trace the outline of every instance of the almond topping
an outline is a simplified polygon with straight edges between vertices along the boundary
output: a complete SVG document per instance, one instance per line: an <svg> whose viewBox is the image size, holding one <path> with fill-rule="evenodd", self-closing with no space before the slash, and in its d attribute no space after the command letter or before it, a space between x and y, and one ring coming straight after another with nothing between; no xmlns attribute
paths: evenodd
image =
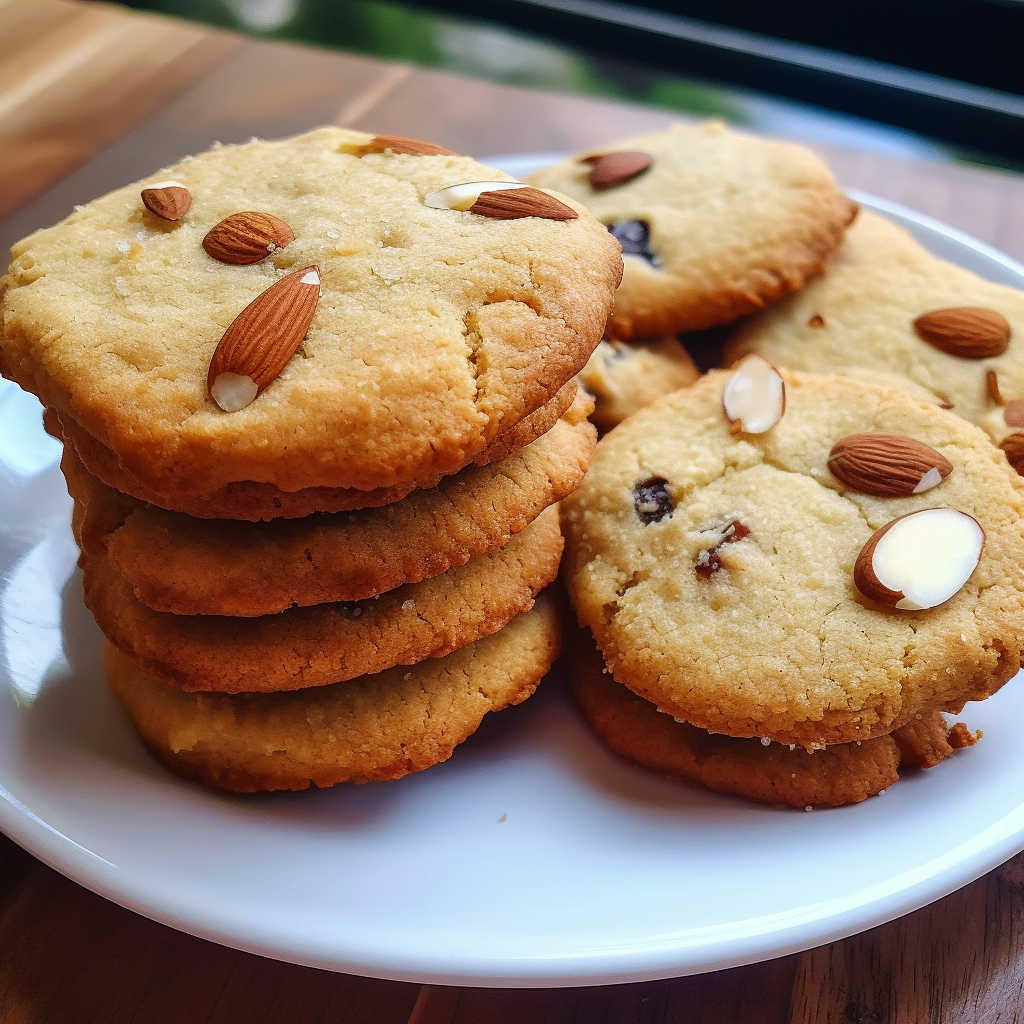
<svg viewBox="0 0 1024 1024"><path fill-rule="evenodd" d="M989 396L995 404L1002 406L1007 404L1001 393L998 381L998 376L996 371L990 369L986 373L986 388Z"/></svg>
<svg viewBox="0 0 1024 1024"><path fill-rule="evenodd" d="M146 208L157 217L172 222L180 221L190 209L192 197L188 189L178 182L168 180L142 190L141 197Z"/></svg>
<svg viewBox="0 0 1024 1024"><path fill-rule="evenodd" d="M984 542L984 530L973 517L957 510L948 508L933 508L910 513L894 520L875 532L859 553L854 568L854 581L859 591L869 599L897 610L926 610L940 605L955 595L965 584L978 564Z"/></svg>
<svg viewBox="0 0 1024 1024"><path fill-rule="evenodd" d="M424 202L428 207L464 211L497 219L517 219L531 217L565 221L578 218L578 214L568 206L544 192L517 182L493 181L462 183L429 193L424 198Z"/></svg>
<svg viewBox="0 0 1024 1024"><path fill-rule="evenodd" d="M1003 417L1007 426L1016 427L1024 427L1024 399L1014 399L1006 403L1003 413Z"/></svg>
<svg viewBox="0 0 1024 1024"><path fill-rule="evenodd" d="M425 141L413 138L394 135L377 135L369 142L359 147L355 152L359 156L375 153L382 153L389 152L394 154L415 155L457 155L452 151L435 144Z"/></svg>
<svg viewBox="0 0 1024 1024"><path fill-rule="evenodd" d="M1024 476L1024 433L1016 432L1004 438L1000 444L1000 448L1004 451L1011 466L1018 474Z"/></svg>
<svg viewBox="0 0 1024 1024"><path fill-rule="evenodd" d="M824 318L819 314L814 314L807 320L807 327L811 329L822 329L826 326Z"/></svg>
<svg viewBox="0 0 1024 1024"><path fill-rule="evenodd" d="M639 151L617 151L601 155L594 155L583 158L583 162L592 164L588 179L594 189L604 189L621 184L637 176L647 170L653 164L653 156Z"/></svg>
<svg viewBox="0 0 1024 1024"><path fill-rule="evenodd" d="M255 211L245 211L230 215L212 228L203 239L203 249L213 258L228 265L246 265L258 262L273 252L288 245L296 236L287 223L274 215Z"/></svg>
<svg viewBox="0 0 1024 1024"><path fill-rule="evenodd" d="M727 382L723 391L723 405L725 413L731 424L731 433L763 433L778 423L785 411L785 384L777 369L771 363L756 355L748 355L742 361Z"/></svg>
<svg viewBox="0 0 1024 1024"><path fill-rule="evenodd" d="M317 266L310 266L285 276L266 289L238 314L222 337L214 353L208 375L208 387L212 398L225 412L234 412L248 405L275 380L290 360L309 330L320 296L320 276Z"/></svg>
<svg viewBox="0 0 1024 1024"><path fill-rule="evenodd" d="M1007 349L1011 331L1008 321L999 313L990 309L978 307L953 307L933 311L918 317L913 324L916 333L925 341L944 352L962 358L979 359L999 355Z"/></svg>
<svg viewBox="0 0 1024 1024"><path fill-rule="evenodd" d="M838 480L847 487L865 494L883 497L898 497L923 492L939 484L953 469L952 463L925 443L903 435L889 434L856 434L841 438L832 448L827 461L828 468Z"/></svg>

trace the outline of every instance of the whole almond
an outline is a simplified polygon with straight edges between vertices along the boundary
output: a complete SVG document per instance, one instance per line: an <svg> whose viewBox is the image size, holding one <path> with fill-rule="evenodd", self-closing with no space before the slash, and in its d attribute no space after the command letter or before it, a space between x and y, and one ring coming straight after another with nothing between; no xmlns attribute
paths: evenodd
<svg viewBox="0 0 1024 1024"><path fill-rule="evenodd" d="M999 313L990 309L979 307L953 307L931 311L917 318L912 324L919 337L945 353L963 358L978 359L999 355L1007 349L1011 332L1009 322Z"/></svg>
<svg viewBox="0 0 1024 1024"><path fill-rule="evenodd" d="M249 265L266 258L270 253L286 246L296 237L287 222L273 215L256 211L242 211L223 219L208 232L202 243L204 250L213 258L228 265Z"/></svg>
<svg viewBox="0 0 1024 1024"><path fill-rule="evenodd" d="M583 161L592 164L589 176L589 183L596 189L605 189L628 181L647 170L653 164L653 156L639 151L616 151L601 155L587 156Z"/></svg>
<svg viewBox="0 0 1024 1024"><path fill-rule="evenodd" d="M1024 433L1016 432L1010 434L1001 441L1000 447L1006 455L1011 466L1018 474L1024 476Z"/></svg>
<svg viewBox="0 0 1024 1024"><path fill-rule="evenodd" d="M527 186L517 188L482 192L470 208L472 213L497 219L516 219L532 217L562 221L577 219L578 215L573 209L543 191Z"/></svg>
<svg viewBox="0 0 1024 1024"><path fill-rule="evenodd" d="M457 155L452 151L432 143L414 138L392 135L377 135L369 142L359 147L356 152L360 156L388 151L395 154L416 155Z"/></svg>
<svg viewBox="0 0 1024 1024"><path fill-rule="evenodd" d="M758 355L750 354L742 359L726 382L722 394L723 409L730 423L730 433L763 433L775 426L784 415L786 404L786 393L785 382L776 367Z"/></svg>
<svg viewBox="0 0 1024 1024"><path fill-rule="evenodd" d="M858 554L853 573L855 586L868 599L891 608L910 611L931 609L947 601L963 587L977 566L984 545L985 535L981 526L972 516L951 508L928 508L898 517L875 532Z"/></svg>
<svg viewBox="0 0 1024 1024"><path fill-rule="evenodd" d="M857 434L844 437L835 443L830 452L827 463L829 469L837 479L847 487L861 493L882 497L899 497L922 492L940 483L953 469L952 464L943 456L925 443L904 435L890 434Z"/></svg>
<svg viewBox="0 0 1024 1024"><path fill-rule="evenodd" d="M296 351L309 330L320 296L320 278L317 266L309 266L285 276L266 289L238 314L223 335L212 358L207 381L211 396L224 411L235 411L246 406L277 378Z"/></svg>
<svg viewBox="0 0 1024 1024"><path fill-rule="evenodd" d="M189 210L192 202L192 195L186 187L176 182L164 182L151 187L143 189L141 193L142 202L149 211L159 218L173 222L181 220Z"/></svg>

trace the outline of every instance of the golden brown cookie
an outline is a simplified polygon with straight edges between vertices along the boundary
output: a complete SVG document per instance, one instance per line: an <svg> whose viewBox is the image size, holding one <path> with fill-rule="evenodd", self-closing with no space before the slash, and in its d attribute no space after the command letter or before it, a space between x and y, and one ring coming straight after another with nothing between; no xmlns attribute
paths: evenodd
<svg viewBox="0 0 1024 1024"><path fill-rule="evenodd" d="M497 631L515 616L532 607L536 594L556 577L562 547L557 508L551 506L504 547L477 556L465 564L419 583L405 585L365 601L315 605L256 618L175 615L154 611L136 600L127 581L115 572L104 554L82 555L86 603L106 637L139 664L146 675L184 690L207 690L227 692L272 692L320 686L441 656Z"/></svg>
<svg viewBox="0 0 1024 1024"><path fill-rule="evenodd" d="M379 507L402 499L415 490L436 486L444 477L431 478L420 488L403 485L369 491L349 488L310 487L294 491L283 491L271 484L248 481L233 483L209 495L178 494L175 487L155 489L144 484L126 469L114 453L85 432L80 425L66 416L62 419L52 410L47 410L44 421L48 431L66 444L73 446L79 458L92 474L117 490L153 504L198 518L216 518L255 521L303 517L319 512L329 513ZM578 390L577 381L571 380L552 399L498 436L471 460L471 464L481 466L503 459L546 433L576 401Z"/></svg>
<svg viewBox="0 0 1024 1024"><path fill-rule="evenodd" d="M591 418L602 431L610 430L632 413L676 389L691 384L700 376L700 372L686 350L675 337L668 337L625 342L602 341L580 374L579 379L594 398L595 408Z"/></svg>
<svg viewBox="0 0 1024 1024"><path fill-rule="evenodd" d="M957 749L977 741L960 722L951 729L939 712L928 712L892 734L811 751L803 748L714 734L676 720L616 681L606 668L589 635L575 640L567 666L577 702L596 734L618 755L640 766L673 777L776 806L805 807L835 807L859 802L880 792L899 780L899 767L933 767Z"/></svg>
<svg viewBox="0 0 1024 1024"><path fill-rule="evenodd" d="M517 617L497 633L446 656L322 687L277 694L236 694L184 693L147 678L136 664L108 643L105 664L110 685L153 754L176 774L234 792L292 790L398 778L448 759L456 746L475 731L484 715L528 698L558 653L560 638L558 615L552 602L542 595L533 610Z"/></svg>
<svg viewBox="0 0 1024 1024"><path fill-rule="evenodd" d="M718 371L638 412L599 442L584 484L563 503L567 536L565 580L581 623L589 627L616 678L672 716L712 732L818 747L888 734L929 710L957 713L966 701L984 699L1017 672L1024 643L1024 484L980 429L930 403L846 378L784 372L784 411L777 420L757 423L753 411L726 413L725 388L734 402L742 376Z"/></svg>
<svg viewBox="0 0 1024 1024"><path fill-rule="evenodd" d="M612 144L531 174L531 184L556 189L586 205L623 245L625 269L606 334L610 338L628 339L699 330L732 321L800 288L810 276L820 272L858 209L838 188L827 166L806 147L741 134L714 122L690 126L678 125L665 131ZM602 173L608 158L621 161L623 152L648 157L649 165L625 177Z"/></svg>
<svg viewBox="0 0 1024 1024"><path fill-rule="evenodd" d="M581 399L572 412L543 437L498 463L465 469L429 491L416 491L403 500L381 508L260 523L196 519L148 505L108 488L85 470L68 447L61 464L76 506L77 535L86 555L105 551L114 569L130 583L137 599L152 608L181 615L260 616L295 607L335 601L358 601L438 574L505 543L551 505L572 491L583 478L597 435L585 418L587 403Z"/></svg>
<svg viewBox="0 0 1024 1024"><path fill-rule="evenodd" d="M779 365L815 372L861 374L865 371L901 374L941 399L959 415L982 427L996 444L1002 444L1019 472L1024 465L1024 318L1024 292L984 280L969 271L934 257L901 228L867 211L854 223L825 273L799 293L743 323L729 341L725 357L729 363L752 351Z"/></svg>
<svg viewBox="0 0 1024 1024"><path fill-rule="evenodd" d="M510 220L494 214L493 190L472 209L442 208L430 198L440 190L465 182L512 180L464 156L373 151L372 134L325 127L296 138L217 147L81 207L57 226L38 231L14 246L11 269L0 285L3 329L0 368L110 451L146 489L202 497L249 480L290 492L315 487L366 489L421 486L465 466L497 436L549 400L582 367L601 336L621 267L616 241L578 204L519 187L520 209ZM287 234L267 235L264 257L251 264L203 243L222 221L241 215L268 215L286 223ZM259 393L251 403L228 413L212 398L223 373L247 380ZM159 216L143 194L181 188L191 197L181 217Z"/></svg>

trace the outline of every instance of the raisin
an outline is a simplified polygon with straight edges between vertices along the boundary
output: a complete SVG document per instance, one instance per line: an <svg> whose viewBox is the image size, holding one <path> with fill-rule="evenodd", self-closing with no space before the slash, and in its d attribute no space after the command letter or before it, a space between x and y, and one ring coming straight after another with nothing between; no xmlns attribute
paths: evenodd
<svg viewBox="0 0 1024 1024"><path fill-rule="evenodd" d="M650 246L649 226L646 222L638 220L626 220L608 225L608 229L620 244L623 254L639 255L653 265L657 264Z"/></svg>
<svg viewBox="0 0 1024 1024"><path fill-rule="evenodd" d="M652 477L634 486L634 506L638 517L644 526L658 522L672 514L675 506L667 490L667 479L660 477Z"/></svg>
<svg viewBox="0 0 1024 1024"><path fill-rule="evenodd" d="M750 529L738 521L731 521L721 532L721 539L718 544L711 548L703 550L699 553L695 569L697 575L704 580L708 579L723 566L719 552L721 547L725 544L739 541L750 534Z"/></svg>

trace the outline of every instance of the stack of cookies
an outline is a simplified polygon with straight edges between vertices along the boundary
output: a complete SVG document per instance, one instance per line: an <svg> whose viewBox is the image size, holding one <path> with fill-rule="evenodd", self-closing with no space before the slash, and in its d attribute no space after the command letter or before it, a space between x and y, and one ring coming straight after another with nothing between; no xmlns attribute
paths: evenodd
<svg viewBox="0 0 1024 1024"><path fill-rule="evenodd" d="M950 727L942 715L991 694L1018 670L1024 637L1024 548L1020 523L1024 488L984 433L940 407L951 408L982 426L1012 459L1024 447L1024 379L1008 337L1024 327L1024 296L933 258L887 221L858 212L812 152L709 125L677 128L584 153L530 177L584 203L623 244L626 268L606 337L581 377L597 398L599 425L607 431L583 487L564 503L567 587L582 627L569 667L579 704L599 736L614 750L644 767L768 803L800 807L833 806L862 800L896 781L900 766L930 767L976 739L961 723ZM756 352L731 374L716 370L702 379L676 338L651 336L704 331L681 338L706 367L708 342L721 353L725 327L746 316L724 356L726 366ZM776 366L848 374L847 379L777 371Z"/></svg>
<svg viewBox="0 0 1024 1024"><path fill-rule="evenodd" d="M931 402L850 378L781 371L754 355L732 372L718 371L640 411L602 440L583 486L566 501L566 580L580 622L589 632L573 670L576 695L597 733L615 750L645 767L781 806L833 806L862 800L896 781L900 764L927 768L975 738L960 724L950 728L941 716L992 694L1019 670L1024 637L1024 484L981 430Z"/></svg>
<svg viewBox="0 0 1024 1024"><path fill-rule="evenodd" d="M573 379L600 340L622 268L618 244L582 206L421 141L326 128L291 140L217 148L93 202L18 244L2 288L3 334L0 370L43 400L49 429L66 440L63 467L73 498L87 603L108 639L108 680L147 744L172 770L222 788L249 791L393 778L444 760L488 712L527 698L558 652L560 628L554 607L537 595L557 574L562 545L556 504L582 480L595 438Z"/></svg>

